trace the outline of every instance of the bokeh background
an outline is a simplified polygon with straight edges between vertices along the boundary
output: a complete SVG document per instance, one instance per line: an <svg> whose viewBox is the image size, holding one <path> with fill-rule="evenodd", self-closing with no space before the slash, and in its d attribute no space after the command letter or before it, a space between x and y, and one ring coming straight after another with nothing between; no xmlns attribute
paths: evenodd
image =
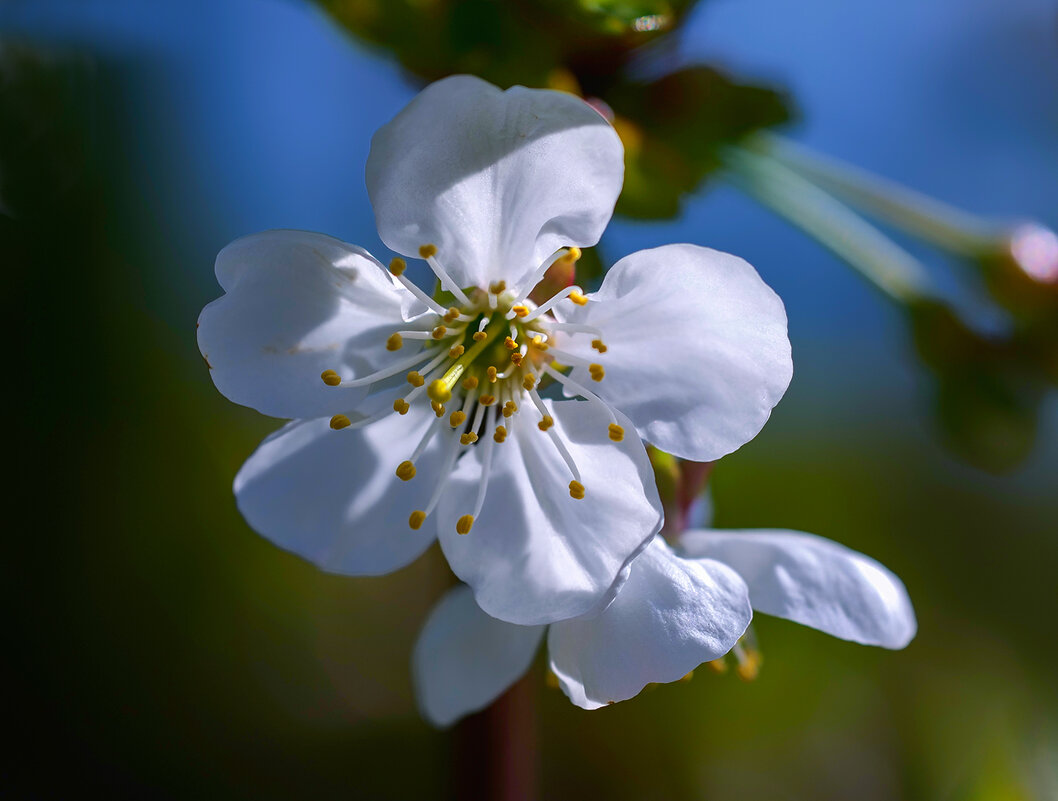
<svg viewBox="0 0 1058 801"><path fill-rule="evenodd" d="M453 732L435 732L416 716L407 662L418 627L451 578L436 550L392 577L350 579L323 574L253 534L236 512L229 487L236 469L276 422L235 406L214 391L194 342L199 309L219 293L211 270L216 251L239 235L274 227L318 229L384 255L362 180L370 135L418 90L385 49L365 47L315 5L295 0L4 0L0 5L0 249L6 280L9 499L5 560L8 745L1 779L4 797L200 797L410 799L473 798L475 777L505 757L474 721ZM931 384L911 345L904 317L824 249L724 184L710 184L687 199L675 221L615 221L599 249L607 263L635 249L684 240L735 252L751 261L787 303L795 360L794 384L760 437L717 465L711 482L719 527L788 527L819 533L877 557L905 580L920 616L920 635L904 653L867 649L763 616L755 623L765 665L754 683L704 672L605 710L584 713L546 685L541 664L526 683L536 735L509 737L504 747L529 749L540 797L552 799L811 799L1019 801L1058 799L1058 401L1050 393L1029 459L999 475L966 465L941 446L931 411ZM696 7L671 58L712 64L790 93L799 110L791 137L978 213L1058 222L1058 10L1050 0L909 0L852 4L835 0L709 0ZM922 252L940 282L958 285L958 265Z"/></svg>

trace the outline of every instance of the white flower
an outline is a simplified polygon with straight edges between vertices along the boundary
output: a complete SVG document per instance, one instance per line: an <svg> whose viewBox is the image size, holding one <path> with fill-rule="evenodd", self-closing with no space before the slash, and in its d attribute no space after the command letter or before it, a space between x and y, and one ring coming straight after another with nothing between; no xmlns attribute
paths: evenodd
<svg viewBox="0 0 1058 801"><path fill-rule="evenodd" d="M829 540L799 532L694 530L682 536L680 557L658 537L629 567L630 575L614 600L602 612L543 626L516 626L493 619L478 608L466 586L453 589L433 608L414 650L413 668L417 697L424 716L441 727L492 702L527 670L546 631L550 665L566 695L579 707L591 709L633 697L648 684L677 681L701 664L721 657L735 646L756 611L783 617L847 640L894 649L906 647L916 632L916 620L902 581L877 562Z"/></svg>
<svg viewBox="0 0 1058 801"><path fill-rule="evenodd" d="M437 536L450 564L488 614L517 624L541 624L584 614L613 592L621 572L659 530L663 515L641 436L678 455L709 461L739 447L758 432L788 385L792 371L783 305L749 265L734 257L691 245L674 245L633 254L614 265L595 295L570 286L537 308L527 296L551 264L597 242L613 210L623 177L623 147L609 123L573 95L516 87L504 92L476 78L457 76L431 85L375 135L365 174L380 236L395 252L425 259L445 291L436 300L411 282L399 257L386 269L366 251L319 234L276 230L235 241L219 254L215 272L226 294L204 309L198 341L219 389L231 399L271 415L296 419L264 441L235 478L236 501L250 525L273 541L330 571L356 575L387 573L414 560ZM571 399L544 399L537 390L549 381Z"/></svg>

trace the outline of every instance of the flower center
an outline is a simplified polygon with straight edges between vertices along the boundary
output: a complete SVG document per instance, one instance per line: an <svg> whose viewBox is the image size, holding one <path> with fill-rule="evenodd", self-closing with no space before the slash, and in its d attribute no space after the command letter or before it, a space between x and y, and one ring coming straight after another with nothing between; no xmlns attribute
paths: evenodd
<svg viewBox="0 0 1058 801"><path fill-rule="evenodd" d="M470 447L481 447L482 476L473 510L457 519L456 531L468 535L483 505L495 447L507 439L509 418L527 413L537 416L536 427L547 436L570 471L569 495L577 501L587 494L579 469L557 432L537 389L557 381L570 393L602 406L610 420L608 436L619 443L625 434L607 403L565 374L574 366L585 366L593 381L600 382L606 375L602 365L562 351L556 346L558 336L591 336L593 348L601 355L607 351L601 331L591 326L557 322L550 311L561 301L584 306L588 301L577 286L566 288L538 307L501 281L465 292L455 284L436 259L436 247L425 244L419 251L457 304L446 309L405 277L406 263L398 257L390 263L390 272L435 314L417 319L416 327L392 332L386 340L386 350L394 352L406 349L413 353L370 375L345 382L334 369L320 375L326 385L372 385L410 369L405 378L411 388L393 401L392 411L405 416L415 403L429 404L436 418L413 451L396 469L396 477L406 482L416 478L416 461L436 435L443 439L441 472L426 508L411 512L409 527L419 529L438 503L460 453ZM560 251L541 265L528 288L535 284L552 264L563 259L571 266L581 253L576 247ZM329 424L336 430L363 426L391 413L386 411L353 423L347 415L335 415Z"/></svg>

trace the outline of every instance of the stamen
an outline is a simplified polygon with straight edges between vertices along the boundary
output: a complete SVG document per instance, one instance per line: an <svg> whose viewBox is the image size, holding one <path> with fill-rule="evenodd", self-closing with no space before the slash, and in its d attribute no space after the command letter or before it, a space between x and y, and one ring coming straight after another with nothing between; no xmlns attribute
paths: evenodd
<svg viewBox="0 0 1058 801"><path fill-rule="evenodd" d="M410 461L407 460L400 463L396 469L395 474L401 480L406 482L412 479L416 474L416 470L414 464Z"/></svg>
<svg viewBox="0 0 1058 801"><path fill-rule="evenodd" d="M460 437L460 444L466 446L475 443L478 439L478 435L473 431L463 433Z"/></svg>
<svg viewBox="0 0 1058 801"><path fill-rule="evenodd" d="M417 510L412 512L409 518L409 527L414 530L420 529L427 516L426 512L419 510Z"/></svg>
<svg viewBox="0 0 1058 801"><path fill-rule="evenodd" d="M504 405L502 411L504 418L509 418L518 411L517 404L513 401L507 401Z"/></svg>
<svg viewBox="0 0 1058 801"><path fill-rule="evenodd" d="M488 339L497 334L506 324L504 320L500 319L492 322L479 341L476 333L474 337L477 341L461 355L457 359L445 372L443 376L432 383L430 389L430 396L440 402L444 402L448 399L455 384L460 380L467 369L488 345ZM446 357L448 352L444 352L442 356Z"/></svg>
<svg viewBox="0 0 1058 801"><path fill-rule="evenodd" d="M577 246L564 249L560 249L544 260L523 286L521 290L517 290L519 304L523 302L536 285L540 282L547 271L553 264L561 259L571 263L581 258L581 251Z"/></svg>
<svg viewBox="0 0 1058 801"><path fill-rule="evenodd" d="M455 359L462 355L465 351L465 347L462 345L457 345L449 350L449 357Z"/></svg>
<svg viewBox="0 0 1058 801"><path fill-rule="evenodd" d="M579 306L583 306L587 304L588 299L585 295L578 291L570 292L569 298L573 303Z"/></svg>
<svg viewBox="0 0 1058 801"><path fill-rule="evenodd" d="M486 375L487 373L487 378L490 383L496 383L498 379L498 373L496 367L491 365L487 368Z"/></svg>
<svg viewBox="0 0 1058 801"><path fill-rule="evenodd" d="M424 258L439 280L443 288L449 291L464 306L470 306L469 299L453 280L436 259L437 247L432 244L425 244L419 248L420 257Z"/></svg>
<svg viewBox="0 0 1058 801"><path fill-rule="evenodd" d="M603 380L605 373L603 366L596 363L589 364L589 370L592 380L599 382Z"/></svg>
<svg viewBox="0 0 1058 801"><path fill-rule="evenodd" d="M487 490L491 469L492 460L495 444L502 441L506 434L505 430L503 437L496 439L496 432L492 432L492 437L487 430L482 446L482 475L475 501L474 509L472 514L463 516L457 524L457 533L469 533L475 519L480 516ZM466 531L460 531L459 524L469 519ZM490 418L490 426L494 424L494 418Z"/></svg>
<svg viewBox="0 0 1058 801"><path fill-rule="evenodd" d="M478 387L479 381L476 376L470 376L462 381L462 387L467 390L472 390Z"/></svg>
<svg viewBox="0 0 1058 801"><path fill-rule="evenodd" d="M450 477L456 458L459 453L459 437L453 432L445 445L446 449L436 485L425 510L413 513L412 520L417 513L423 515L419 519L419 525L434 509L439 500ZM412 525L413 529L419 527Z"/></svg>
<svg viewBox="0 0 1058 801"><path fill-rule="evenodd" d="M440 315L444 315L445 309L431 298L404 274L406 267L406 262L400 258L394 258L390 263L390 271L401 283L404 287L408 290L420 301L434 312Z"/></svg>
<svg viewBox="0 0 1058 801"><path fill-rule="evenodd" d="M529 322L548 312L557 304L568 297L572 300L575 294L584 299L585 304L587 300L583 295L581 288L577 286L571 286L563 289L535 309L531 310L528 316L524 318L523 322ZM579 305L584 305L575 300L573 301Z"/></svg>
<svg viewBox="0 0 1058 801"><path fill-rule="evenodd" d="M503 293L506 289L506 282L503 280L492 282L489 287L489 292L497 296Z"/></svg>
<svg viewBox="0 0 1058 801"><path fill-rule="evenodd" d="M480 342L486 340L487 334L483 331L479 331L472 335L472 339L476 342Z"/></svg>
<svg viewBox="0 0 1058 801"><path fill-rule="evenodd" d="M406 415L410 408L409 404L404 398L399 398L393 401L393 410L401 415Z"/></svg>
<svg viewBox="0 0 1058 801"><path fill-rule="evenodd" d="M478 401L481 406L487 407L492 405L496 403L496 397L488 394L484 394L479 397Z"/></svg>
<svg viewBox="0 0 1058 801"><path fill-rule="evenodd" d="M425 380L419 372L415 371L412 371L407 374L406 379L408 383L415 387L419 387L423 386Z"/></svg>
<svg viewBox="0 0 1058 801"><path fill-rule="evenodd" d="M522 385L525 390L530 391L534 388L536 381L535 375L530 374L526 375L522 382Z"/></svg>
<svg viewBox="0 0 1058 801"><path fill-rule="evenodd" d="M339 430L347 427L351 425L350 419L345 414L336 414L331 419L329 424L332 429Z"/></svg>
<svg viewBox="0 0 1058 801"><path fill-rule="evenodd" d="M413 330L405 330L394 333L394 336L400 336L407 339L416 340L428 340L432 338L432 335L430 331L411 329ZM387 340L387 345L389 341Z"/></svg>
<svg viewBox="0 0 1058 801"><path fill-rule="evenodd" d="M431 331L431 337L435 340L439 340L445 337L447 332L447 328L443 325L439 325Z"/></svg>
<svg viewBox="0 0 1058 801"><path fill-rule="evenodd" d="M553 422L553 418L548 414L545 406L537 393L533 390L529 390L528 394L534 405L540 413L543 418L551 421L546 428L538 424L550 437L552 442L566 463L574 479L579 482L581 478L579 471L571 455L559 436L552 426ZM542 419L541 424L545 421Z"/></svg>
<svg viewBox="0 0 1058 801"><path fill-rule="evenodd" d="M435 413L436 417L440 418L444 416L446 410L444 405L436 401L431 401L431 406Z"/></svg>
<svg viewBox="0 0 1058 801"><path fill-rule="evenodd" d="M588 367L592 363L589 359L573 354L561 349L555 348L551 348L550 353L553 359L564 365Z"/></svg>
<svg viewBox="0 0 1058 801"><path fill-rule="evenodd" d="M401 372L423 361L431 355L431 351L424 349L403 359L396 361L391 365L361 378L345 381L345 386L363 386L372 384Z"/></svg>
<svg viewBox="0 0 1058 801"><path fill-rule="evenodd" d="M516 366L521 366L523 359L523 354L518 352L511 354L511 362Z"/></svg>
<svg viewBox="0 0 1058 801"><path fill-rule="evenodd" d="M413 463L417 461L437 431L439 430L441 423L439 419L434 419L431 423L413 452L409 459Z"/></svg>
<svg viewBox="0 0 1058 801"><path fill-rule="evenodd" d="M542 431L548 431L554 424L553 418L549 415L545 414L542 418L538 423L538 428Z"/></svg>
<svg viewBox="0 0 1058 801"><path fill-rule="evenodd" d="M585 496L585 487L578 481L574 480L569 483L569 494L574 499L583 499Z"/></svg>
<svg viewBox="0 0 1058 801"><path fill-rule="evenodd" d="M507 430L504 425L497 426L493 435L493 440L497 443L502 443L506 439L507 435Z"/></svg>
<svg viewBox="0 0 1058 801"><path fill-rule="evenodd" d="M329 369L321 372L321 380L328 386L338 386L341 382L341 377L336 371Z"/></svg>
<svg viewBox="0 0 1058 801"><path fill-rule="evenodd" d="M511 312L519 318L524 318L528 316L530 310L527 305L521 304L517 304L511 307Z"/></svg>
<svg viewBox="0 0 1058 801"><path fill-rule="evenodd" d="M599 405L605 410L611 421L610 429L610 438L615 441L622 441L614 438L615 429L619 431L623 438L623 429L618 425L616 416L610 406L597 395L566 375L546 364L542 366L542 371L569 389L575 394Z"/></svg>
<svg viewBox="0 0 1058 801"><path fill-rule="evenodd" d="M510 350L517 350L519 346L516 340L510 336L506 337L504 344L506 348Z"/></svg>
<svg viewBox="0 0 1058 801"><path fill-rule="evenodd" d="M466 415L462 410L457 410L450 415L449 423L452 428L456 428L466 420Z"/></svg>
<svg viewBox="0 0 1058 801"><path fill-rule="evenodd" d="M461 535L466 535L471 531L475 518L471 515L463 515L457 520L456 529L457 533Z"/></svg>
<svg viewBox="0 0 1058 801"><path fill-rule="evenodd" d="M623 441L624 435L624 428L615 423L611 423L608 427L609 437L612 441L617 442Z"/></svg>
<svg viewBox="0 0 1058 801"><path fill-rule="evenodd" d="M601 354L606 353L608 349L606 345L603 342L601 338L592 339L591 346Z"/></svg>
<svg viewBox="0 0 1058 801"><path fill-rule="evenodd" d="M400 333L392 333L386 342L386 349L389 351L398 351L403 345L403 340Z"/></svg>

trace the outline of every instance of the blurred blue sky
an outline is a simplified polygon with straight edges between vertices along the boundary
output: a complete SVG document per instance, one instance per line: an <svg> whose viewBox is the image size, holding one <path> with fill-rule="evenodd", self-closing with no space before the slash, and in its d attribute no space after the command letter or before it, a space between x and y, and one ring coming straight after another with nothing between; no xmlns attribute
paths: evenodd
<svg viewBox="0 0 1058 801"><path fill-rule="evenodd" d="M216 294L212 257L230 239L275 226L319 230L362 245L384 258L364 186L363 169L372 132L394 114L415 91L384 54L370 52L351 40L311 4L294 0L10 0L0 5L0 26L9 36L88 47L120 66L122 129L128 131L127 174L150 240L165 244L160 259L181 269L182 281L164 277L148 284L152 307L173 328L189 325L203 302ZM803 113L790 134L803 142L976 212L1058 223L1058 12L1051 0L909 0L850 4L841 0L705 0L690 23L681 49L684 59L712 62L742 78L788 86ZM914 380L898 315L823 249L732 190L719 187L689 201L681 220L664 224L616 224L604 242L608 258L671 241L690 241L735 252L753 262L787 302L799 364L828 363L833 351L855 349L862 363L906 387Z"/></svg>

